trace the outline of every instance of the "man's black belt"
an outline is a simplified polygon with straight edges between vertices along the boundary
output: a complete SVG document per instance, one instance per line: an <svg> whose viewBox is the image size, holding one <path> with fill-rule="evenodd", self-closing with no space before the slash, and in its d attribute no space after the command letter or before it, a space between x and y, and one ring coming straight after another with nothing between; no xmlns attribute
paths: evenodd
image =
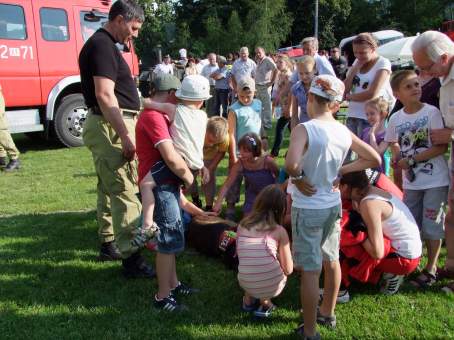
<svg viewBox="0 0 454 340"><path fill-rule="evenodd" d="M138 115L139 113L139 111L132 110L126 109L121 109L120 107L120 112L121 112L123 116L132 117L134 117ZM94 107L90 107L89 109L91 112L93 114L102 116L103 115L101 109L97 106L92 106Z"/></svg>

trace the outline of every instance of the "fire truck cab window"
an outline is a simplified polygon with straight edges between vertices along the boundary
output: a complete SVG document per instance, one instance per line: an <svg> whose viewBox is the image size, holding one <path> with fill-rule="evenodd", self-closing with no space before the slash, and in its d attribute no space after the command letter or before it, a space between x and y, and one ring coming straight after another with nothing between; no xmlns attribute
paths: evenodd
<svg viewBox="0 0 454 340"><path fill-rule="evenodd" d="M21 6L5 4L0 4L0 39L9 39L24 40L27 38L25 20L24 11Z"/></svg>
<svg viewBox="0 0 454 340"><path fill-rule="evenodd" d="M40 16L42 36L44 40L51 41L65 41L69 40L68 21L67 15L65 10L61 9L49 8L40 8Z"/></svg>
<svg viewBox="0 0 454 340"><path fill-rule="evenodd" d="M82 36L85 43L91 36L96 31L103 26L108 19L107 14L83 11L80 14L80 20Z"/></svg>

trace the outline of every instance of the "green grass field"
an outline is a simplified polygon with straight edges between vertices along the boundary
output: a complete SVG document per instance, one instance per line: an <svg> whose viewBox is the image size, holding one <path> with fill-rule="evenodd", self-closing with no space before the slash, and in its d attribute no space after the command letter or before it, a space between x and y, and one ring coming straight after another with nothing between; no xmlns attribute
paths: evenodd
<svg viewBox="0 0 454 340"><path fill-rule="evenodd" d="M96 181L90 154L85 148L69 149L42 142L34 142L20 135L16 140L22 155L22 171L12 174L0 173L0 316L0 339L254 339L295 338L293 330L299 322L299 304L298 275L293 273L283 294L274 301L279 307L271 320L265 322L257 321L240 311L241 291L238 286L235 273L226 269L217 259L208 258L190 251L177 258L179 277L202 290L198 295L183 299L191 311L177 315L155 311L151 303L156 287L156 280L127 280L121 277L119 263L100 263L95 261L98 252L97 227L95 219ZM406 284L398 295L388 297L378 294L373 287L353 287L351 303L337 306L338 327L336 331L320 330L325 339L439 339L454 338L454 297L440 291L439 285L425 292L414 290ZM225 159L221 165L220 183L224 182L227 163ZM154 254L144 251L148 260L153 261Z"/></svg>

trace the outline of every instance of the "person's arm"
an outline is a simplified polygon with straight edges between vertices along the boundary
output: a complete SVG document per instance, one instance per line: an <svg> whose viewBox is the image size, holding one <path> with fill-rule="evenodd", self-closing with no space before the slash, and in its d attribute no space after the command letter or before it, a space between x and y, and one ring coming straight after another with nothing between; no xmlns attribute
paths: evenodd
<svg viewBox="0 0 454 340"><path fill-rule="evenodd" d="M145 108L148 109L159 111L165 113L168 117L170 121L173 121L175 116L176 109L176 105L172 103L162 103L154 101L153 100L149 98L145 98L143 102Z"/></svg>
<svg viewBox="0 0 454 340"><path fill-rule="evenodd" d="M306 147L307 139L307 132L305 126L301 124L292 129L290 138L290 142L287 154L285 161L285 168L288 174L293 177L297 177L301 175L302 167L301 160Z"/></svg>
<svg viewBox="0 0 454 340"><path fill-rule="evenodd" d="M388 143L387 142L383 140L380 144L377 144L377 142L375 134L375 126L372 126L369 132L369 143L375 151L376 151L381 155L383 155L388 147Z"/></svg>
<svg viewBox="0 0 454 340"><path fill-rule="evenodd" d="M354 78L359 71L359 70L362 65L357 61L359 60L355 60L353 64L349 70L348 69L347 74L345 80L344 79L345 91L344 89L345 96L350 93L351 89L352 89L353 81Z"/></svg>
<svg viewBox="0 0 454 340"><path fill-rule="evenodd" d="M228 191L235 181L239 174L242 170L241 164L238 162L233 165L233 166L230 171L226 181L221 188L212 209L215 212L220 212L222 204L223 201Z"/></svg>
<svg viewBox="0 0 454 340"><path fill-rule="evenodd" d="M279 168L275 161L272 157L268 157L268 155L265 159L265 162L266 168L270 170L276 179L278 177L279 173Z"/></svg>
<svg viewBox="0 0 454 340"><path fill-rule="evenodd" d="M94 76L95 95L103 116L111 125L120 138L122 147L123 156L129 161L134 159L136 150L134 136L129 133L122 116L117 99L114 92L115 82L107 77Z"/></svg>
<svg viewBox="0 0 454 340"><path fill-rule="evenodd" d="M175 149L171 140L165 140L157 145L156 147L160 153L164 161L173 173L183 180L186 188L189 188L192 184L194 180L193 175L186 163L180 155Z"/></svg>
<svg viewBox="0 0 454 340"><path fill-rule="evenodd" d="M229 168L230 168L237 162L236 147L235 132L236 134L236 119L235 115L233 111L229 111L228 116L228 122L229 144Z"/></svg>
<svg viewBox="0 0 454 340"><path fill-rule="evenodd" d="M292 131L299 123L298 110L299 108L297 98L292 94L290 99L291 101L291 119L290 123L291 129Z"/></svg>
<svg viewBox="0 0 454 340"><path fill-rule="evenodd" d="M225 151L223 152L217 152L211 161L209 166L207 167L211 175L212 174L216 171L216 170L220 162L224 157L226 152Z"/></svg>
<svg viewBox="0 0 454 340"><path fill-rule="evenodd" d="M448 148L448 144L444 144L440 145L434 145L431 147L413 156L413 158L417 163L425 161L433 158L440 155L444 155ZM409 167L408 160L407 158L403 158L397 163L398 167L402 169L408 169Z"/></svg>
<svg viewBox="0 0 454 340"><path fill-rule="evenodd" d="M437 129L431 129L430 133L430 137L433 144L437 145L442 144L447 144L452 142L452 137L453 129L447 128L441 128Z"/></svg>
<svg viewBox="0 0 454 340"><path fill-rule="evenodd" d="M285 275L290 275L293 271L293 261L291 252L290 245L289 237L286 230L282 227L280 227L279 236L279 245L278 249L279 255L279 262L282 269Z"/></svg>
<svg viewBox="0 0 454 340"><path fill-rule="evenodd" d="M270 84L269 82L268 86L272 86L274 83L278 75L278 71L279 72L277 68L274 64L273 62L274 67L270 81Z"/></svg>
<svg viewBox="0 0 454 340"><path fill-rule="evenodd" d="M355 135L351 133L352 142L351 149L353 151L358 155L358 159L354 161L343 166L340 170L340 175L352 172L360 171L369 168L375 168L381 166L381 158L379 154L369 145L361 140Z"/></svg>
<svg viewBox="0 0 454 340"><path fill-rule="evenodd" d="M181 191L180 196L180 206L181 208L192 216L202 216L200 215L207 216L214 215L214 213L210 212L206 212L203 210L199 208L187 199L183 193Z"/></svg>
<svg viewBox="0 0 454 340"><path fill-rule="evenodd" d="M285 168L288 174L293 177L300 177L302 173L302 165L301 160L306 147L307 141L307 132L304 125L300 124L295 127L291 132L290 143L285 161ZM295 178L291 179L292 182L297 188L300 192L307 196L312 196L317 192L316 188L312 186L312 184L308 182L307 177L301 178Z"/></svg>
<svg viewBox="0 0 454 340"><path fill-rule="evenodd" d="M384 245L382 225L381 214L382 214L380 201L376 200L363 200L360 204L360 213L363 220L367 228L368 237L362 244L364 248L371 257L375 259L380 259L384 257Z"/></svg>
<svg viewBox="0 0 454 340"><path fill-rule="evenodd" d="M359 102L364 102L371 99L375 98L379 95L382 88L385 83L389 81L390 75L390 71L386 69L380 69L376 74L375 78L366 91L360 93L350 94L347 93L346 98L347 100Z"/></svg>

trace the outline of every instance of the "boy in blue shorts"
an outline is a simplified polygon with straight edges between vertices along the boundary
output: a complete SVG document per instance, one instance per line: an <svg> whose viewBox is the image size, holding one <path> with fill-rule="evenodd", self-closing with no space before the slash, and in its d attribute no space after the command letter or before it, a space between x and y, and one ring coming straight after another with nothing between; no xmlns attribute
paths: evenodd
<svg viewBox="0 0 454 340"><path fill-rule="evenodd" d="M341 273L339 262L339 251L341 200L337 186L342 174L378 166L381 161L380 156L368 145L363 142L333 118L333 113L337 112L343 97L344 85L338 78L328 75L320 75L312 81L308 96L307 111L310 120L298 125L292 130L291 139L285 164L287 171L292 178L289 188L292 198L292 209L291 213L293 245L293 256L296 267L302 270L301 281L301 300L304 312L304 321L296 331L306 339L320 339L320 334L316 332L316 323L333 328L337 325L334 313L336 300L340 285ZM323 265L324 272L324 287L323 302L318 310L317 305L319 298L319 277ZM358 154L359 158L350 164L342 165L350 148Z"/></svg>

